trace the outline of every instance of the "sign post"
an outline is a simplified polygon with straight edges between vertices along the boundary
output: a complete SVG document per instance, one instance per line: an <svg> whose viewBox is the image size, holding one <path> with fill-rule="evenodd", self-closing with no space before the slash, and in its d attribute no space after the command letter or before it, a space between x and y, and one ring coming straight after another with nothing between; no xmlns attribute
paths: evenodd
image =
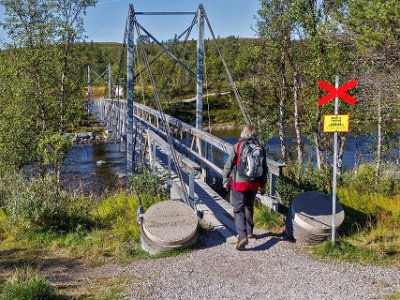
<svg viewBox="0 0 400 300"><path fill-rule="evenodd" d="M335 102L334 115L324 115L324 132L334 132L333 163L333 172L332 195L332 221L331 240L333 244L335 243L336 227L336 204L337 182L337 159L338 137L338 132L349 132L349 115L338 115L338 107L339 97L352 105L356 104L356 99L344 92L356 86L358 81L352 80L339 87L339 77L336 75L335 86L334 87L322 80L317 85L331 93L323 97L318 100L318 105L321 106L335 98Z"/></svg>
<svg viewBox="0 0 400 300"><path fill-rule="evenodd" d="M338 133L336 130L334 133L334 144L333 165L333 177L332 198L332 224L331 237L332 243L335 243L335 238L336 226L335 222L336 214L336 203L337 181L337 143ZM334 114L338 116L338 98L339 98L336 94L335 101L335 110ZM335 81L335 86L336 90L338 89L339 85L339 78L337 75Z"/></svg>

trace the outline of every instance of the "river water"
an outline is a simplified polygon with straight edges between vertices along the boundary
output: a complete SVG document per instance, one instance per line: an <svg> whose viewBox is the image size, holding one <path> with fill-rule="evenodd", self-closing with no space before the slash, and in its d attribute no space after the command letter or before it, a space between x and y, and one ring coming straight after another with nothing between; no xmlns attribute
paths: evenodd
<svg viewBox="0 0 400 300"><path fill-rule="evenodd" d="M68 190L72 191L76 190L87 193L101 194L106 190L111 190L122 187L124 182L123 176L126 172L126 159L125 148L124 144L106 143L100 144L78 144L69 152L63 166L62 173L62 178L65 186ZM362 135L354 135L350 134L347 140L343 160L343 165L345 169L349 169L363 162L371 162L375 157L375 135L367 131ZM385 159L395 161L400 158L399 139L400 124L396 124L392 129L393 133L390 146L385 153ZM240 135L240 129L226 129L222 130L213 130L212 134L222 139L231 143L235 143ZM280 147L279 136L275 136L267 142L269 156L279 161ZM222 167L227 157L222 152L210 146L207 151L209 159L213 161L218 166ZM286 142L291 156L296 158L295 140L293 134L288 133ZM306 149L305 162L312 156L314 161L315 155L310 144L306 138L303 139ZM183 141L190 146L191 139L187 136ZM96 163L103 160L104 164ZM330 159L329 153L326 153L328 159Z"/></svg>
<svg viewBox="0 0 400 300"><path fill-rule="evenodd" d="M343 157L343 169L350 169L363 162L371 162L375 157L376 149L376 136L372 133L365 132L367 134L359 135L355 135L349 134L346 143L346 145ZM281 149L279 136L275 135L267 143L268 155L275 160L279 160L281 156ZM214 130L212 134L232 143L235 143L240 135L240 129L225 129L223 130ZM294 132L288 132L285 139L286 145L289 151L289 155L293 160L297 160L296 142ZM305 162L309 160L310 156L312 157L312 162L316 160L314 149L307 138L303 136L302 140L305 148L304 154L304 160ZM397 140L397 147L394 145L388 149L386 157L390 160L390 156L400 156L398 145L399 145L399 136L392 138ZM330 155L327 150L325 153L327 159L330 160ZM330 138L333 140L333 134L330 134Z"/></svg>
<svg viewBox="0 0 400 300"><path fill-rule="evenodd" d="M98 195L102 194L105 190L113 190L122 187L124 181L122 177L126 172L126 154L124 144L108 143L101 143L99 144L77 144L68 154L62 168L62 181L65 188L71 192L75 191ZM104 164L96 163L103 160Z"/></svg>

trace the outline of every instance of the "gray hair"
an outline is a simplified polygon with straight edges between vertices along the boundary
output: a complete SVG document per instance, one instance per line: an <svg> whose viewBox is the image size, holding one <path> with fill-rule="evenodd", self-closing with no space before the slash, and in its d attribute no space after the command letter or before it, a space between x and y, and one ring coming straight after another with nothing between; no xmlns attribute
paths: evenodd
<svg viewBox="0 0 400 300"><path fill-rule="evenodd" d="M256 127L253 125L245 125L242 130L240 136L242 138L250 137L251 136L255 137L256 135Z"/></svg>

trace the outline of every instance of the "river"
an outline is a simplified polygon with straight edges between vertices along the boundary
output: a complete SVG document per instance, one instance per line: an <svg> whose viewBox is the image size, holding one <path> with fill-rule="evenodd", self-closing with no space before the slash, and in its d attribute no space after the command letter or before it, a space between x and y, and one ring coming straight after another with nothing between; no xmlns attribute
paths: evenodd
<svg viewBox="0 0 400 300"><path fill-rule="evenodd" d="M71 191L76 190L88 193L100 194L107 190L111 190L122 187L124 180L123 176L126 172L126 161L125 146L121 144L107 143L100 144L78 144L69 152L63 166L62 173L62 177L65 187ZM363 162L371 162L375 157L375 135L372 131L372 128L366 128L365 134L359 135L354 135L350 134L347 140L346 146L343 158L343 165L345 169L350 169ZM384 155L387 160L395 161L400 158L399 139L400 124L396 124L391 128L392 132L391 142ZM231 143L235 143L240 134L240 129L226 129L222 130L213 130L212 134L222 139ZM267 142L268 153L270 157L278 160L280 155L280 142L278 136L275 136ZM209 159L215 162L218 166L222 167L226 159L226 155L223 155L221 151L209 147L208 152ZM289 132L286 140L290 155L294 158L296 157L296 149L294 134ZM315 155L307 139L303 139L306 148L305 162L312 156L314 161ZM191 139L187 137L183 139L187 145L190 145ZM102 164L97 163L99 161L106 162ZM328 153L326 153L329 160Z"/></svg>

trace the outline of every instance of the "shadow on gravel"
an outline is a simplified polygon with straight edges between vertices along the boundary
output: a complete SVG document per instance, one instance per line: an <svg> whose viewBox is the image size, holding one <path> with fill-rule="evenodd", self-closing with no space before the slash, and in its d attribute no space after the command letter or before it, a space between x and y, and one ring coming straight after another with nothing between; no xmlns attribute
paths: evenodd
<svg viewBox="0 0 400 300"><path fill-rule="evenodd" d="M198 248L202 249L214 247L225 243L224 239L218 232L214 230L201 228L200 232L199 241L197 244Z"/></svg>
<svg viewBox="0 0 400 300"><path fill-rule="evenodd" d="M256 235L256 238L259 239L270 237L272 237L269 239L264 243L252 248L247 248L243 251L263 251L267 250L271 248L275 245L281 241L287 240L287 239L284 233L278 234L265 233L265 234Z"/></svg>

